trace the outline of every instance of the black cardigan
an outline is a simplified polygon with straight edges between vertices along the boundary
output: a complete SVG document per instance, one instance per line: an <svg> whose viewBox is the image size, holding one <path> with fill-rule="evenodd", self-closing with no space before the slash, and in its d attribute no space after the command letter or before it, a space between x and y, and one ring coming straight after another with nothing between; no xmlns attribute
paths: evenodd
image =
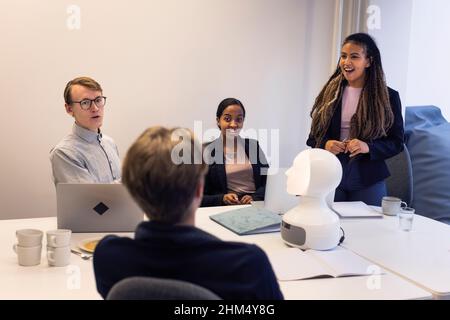
<svg viewBox="0 0 450 320"><path fill-rule="evenodd" d="M394 116L394 122L392 126L388 131L386 137L381 138L370 141L365 141L369 147L369 153L356 156L354 160L360 162L362 184L367 187L385 179L390 176L385 160L398 154L403 150L404 142L404 130L401 101L398 92L388 87L390 103ZM340 140L341 119L342 105L342 94L341 98L337 101L337 105L330 124L323 141L319 147L324 149L325 145L328 140ZM316 147L316 141L310 134L307 141L307 145L314 148ZM345 156L349 154L344 155L340 154L338 158Z"/></svg>
<svg viewBox="0 0 450 320"><path fill-rule="evenodd" d="M204 192L201 207L220 206L225 205L223 202L223 196L228 193L227 180L225 168L225 160L223 156L222 163L213 162L216 150L219 148L223 149L221 137L204 145L204 149L207 156L213 163L210 163L208 172L205 178ZM267 176L266 176L269 166L264 154L256 140L249 139L245 138L244 141L245 152L248 158L249 155L250 142L256 143L257 149L257 162L252 161L253 176L256 190L252 197L256 201L264 200L266 182Z"/></svg>

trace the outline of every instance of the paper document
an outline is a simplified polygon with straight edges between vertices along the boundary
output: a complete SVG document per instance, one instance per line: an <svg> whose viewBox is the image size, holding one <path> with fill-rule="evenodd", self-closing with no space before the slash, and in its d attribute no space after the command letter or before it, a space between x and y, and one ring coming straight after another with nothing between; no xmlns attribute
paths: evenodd
<svg viewBox="0 0 450 320"><path fill-rule="evenodd" d="M353 202L333 202L333 210L342 218L382 218L383 214L370 207L362 201L357 201Z"/></svg>

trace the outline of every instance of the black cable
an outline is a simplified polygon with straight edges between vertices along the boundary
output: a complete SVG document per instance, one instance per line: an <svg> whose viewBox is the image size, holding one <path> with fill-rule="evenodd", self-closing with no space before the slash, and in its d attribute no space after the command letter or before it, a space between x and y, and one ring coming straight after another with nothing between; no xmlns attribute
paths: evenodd
<svg viewBox="0 0 450 320"><path fill-rule="evenodd" d="M345 233L343 228L341 226L340 228L342 231L342 236L339 241L339 245L338 243L339 246L345 239Z"/></svg>

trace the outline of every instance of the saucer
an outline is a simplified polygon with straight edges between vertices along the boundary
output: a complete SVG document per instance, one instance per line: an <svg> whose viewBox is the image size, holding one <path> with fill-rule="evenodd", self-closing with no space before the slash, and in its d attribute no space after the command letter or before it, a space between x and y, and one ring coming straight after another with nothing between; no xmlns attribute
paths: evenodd
<svg viewBox="0 0 450 320"><path fill-rule="evenodd" d="M101 239L102 238L88 238L90 239L85 239L81 241L80 242L78 245L79 248L84 251L91 253L93 253L96 247L96 246Z"/></svg>

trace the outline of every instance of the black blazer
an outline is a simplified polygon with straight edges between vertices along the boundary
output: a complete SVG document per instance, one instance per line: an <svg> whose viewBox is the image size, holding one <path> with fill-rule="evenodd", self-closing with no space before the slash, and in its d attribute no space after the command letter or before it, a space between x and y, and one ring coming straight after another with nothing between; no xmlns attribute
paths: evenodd
<svg viewBox="0 0 450 320"><path fill-rule="evenodd" d="M386 137L381 138L370 141L365 141L369 147L369 153L359 155L352 161L359 161L361 172L361 178L364 186L369 186L385 179L390 176L385 160L398 154L403 150L404 140L404 130L401 101L398 92L388 87L390 103L394 116L394 123L387 133ZM342 95L338 102L329 127L322 143L319 147L325 149L325 143L329 140L340 140L341 119L342 105ZM314 148L316 147L316 141L310 134L307 141L307 145ZM350 156L347 154L340 154L338 158Z"/></svg>
<svg viewBox="0 0 450 320"><path fill-rule="evenodd" d="M201 207L220 206L225 205L223 202L223 196L228 193L227 180L225 168L225 160L223 155L221 164L213 161L217 150L221 150L223 149L221 137L217 139L204 145L204 152L207 158L210 159L209 169L205 179L204 192ZM264 154L256 140L246 138L244 141L245 153L250 159L249 154L250 147L256 145L257 157L256 161L252 161L253 176L256 190L252 197L256 201L264 200L266 182L267 176L266 176L269 166Z"/></svg>

